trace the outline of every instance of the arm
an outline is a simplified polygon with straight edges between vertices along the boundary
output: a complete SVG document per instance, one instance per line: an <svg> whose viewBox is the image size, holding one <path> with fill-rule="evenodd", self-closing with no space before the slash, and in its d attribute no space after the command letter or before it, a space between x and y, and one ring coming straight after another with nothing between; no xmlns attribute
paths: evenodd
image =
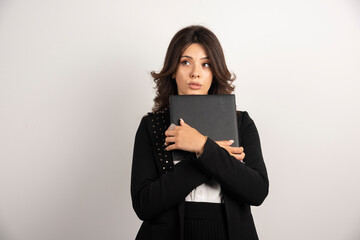
<svg viewBox="0 0 360 240"><path fill-rule="evenodd" d="M211 139L207 139L203 152L200 158L194 160L201 169L208 175L214 178L220 183L222 190L238 200L247 202L248 204L257 206L261 204L267 196L269 184L266 168L263 160L259 136L255 124L246 111L245 111L243 115L241 126L239 126L242 145L246 152L246 156L244 160L246 164L242 163L229 154L227 150L219 146Z"/></svg>
<svg viewBox="0 0 360 240"><path fill-rule="evenodd" d="M196 167L194 162L192 159L184 160L174 166L172 171L166 173L159 177L159 175L153 154L151 139L147 127L147 119L145 116L141 121L135 137L133 156L131 183L131 192L133 208L140 219L145 220L151 219L184 200L187 195L197 186L209 180L209 178Z"/></svg>

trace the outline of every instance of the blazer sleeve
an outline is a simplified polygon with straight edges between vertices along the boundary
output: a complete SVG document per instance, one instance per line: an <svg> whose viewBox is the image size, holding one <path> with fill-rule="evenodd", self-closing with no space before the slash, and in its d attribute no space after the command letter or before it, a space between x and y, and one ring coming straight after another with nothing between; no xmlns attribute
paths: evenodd
<svg viewBox="0 0 360 240"><path fill-rule="evenodd" d="M148 220L152 219L168 209L182 202L189 193L195 188L210 179L199 169L191 158L183 160L174 166L172 171L170 171L160 176L157 167L153 153L152 144L148 128L147 127L147 115L141 121L135 136L133 155L131 182L131 194L133 207L138 217L142 220Z"/></svg>
<svg viewBox="0 0 360 240"><path fill-rule="evenodd" d="M251 205L259 206L264 200L268 193L269 183L266 169L262 154L260 141L258 132L254 122L245 110L243 113L243 118L239 127L241 142L245 153L244 164L228 153L227 150L221 147L209 137L205 144L203 153L197 160L195 156L195 161L199 167L206 174L217 180L221 186L223 192L226 193L236 200L243 201Z"/></svg>

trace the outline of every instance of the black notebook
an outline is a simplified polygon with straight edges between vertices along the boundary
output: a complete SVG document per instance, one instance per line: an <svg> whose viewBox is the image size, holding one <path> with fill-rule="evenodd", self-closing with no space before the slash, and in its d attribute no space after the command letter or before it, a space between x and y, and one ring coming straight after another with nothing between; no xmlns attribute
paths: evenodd
<svg viewBox="0 0 360 240"><path fill-rule="evenodd" d="M189 125L194 128L202 134L207 136L215 141L226 140L234 140L234 143L230 146L239 147L238 131L237 126L236 108L235 95L231 94L226 95L171 95L169 99L170 117L170 122L180 126L180 117ZM189 152L178 150L173 150L172 152L173 160L182 160L186 158Z"/></svg>

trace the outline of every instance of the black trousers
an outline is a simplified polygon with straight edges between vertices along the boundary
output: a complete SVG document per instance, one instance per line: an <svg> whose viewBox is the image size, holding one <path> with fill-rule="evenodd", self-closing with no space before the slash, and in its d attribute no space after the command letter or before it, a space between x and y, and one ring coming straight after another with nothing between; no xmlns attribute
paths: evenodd
<svg viewBox="0 0 360 240"><path fill-rule="evenodd" d="M224 204L213 203L197 202L185 202L185 215L184 234L185 240L228 240Z"/></svg>

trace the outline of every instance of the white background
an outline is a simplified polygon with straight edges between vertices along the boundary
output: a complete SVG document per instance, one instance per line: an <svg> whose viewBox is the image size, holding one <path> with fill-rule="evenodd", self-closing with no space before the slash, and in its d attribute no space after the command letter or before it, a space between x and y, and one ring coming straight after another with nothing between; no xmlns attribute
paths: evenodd
<svg viewBox="0 0 360 240"><path fill-rule="evenodd" d="M173 35L181 28L191 24L201 24L211 29L218 37L223 46L229 69L238 76L235 84L238 110L247 111L257 125L270 180L270 193L262 206L252 208L259 236L263 240L301 239L354 240L360 239L360 159L359 155L360 141L360 2L355 0L229 1L174 1L64 0L60 1L44 0L0 0L0 240L101 240L134 239L141 223L132 209L130 194L130 175L134 135L142 116L151 110L154 91L149 71L161 69L167 47Z"/></svg>

